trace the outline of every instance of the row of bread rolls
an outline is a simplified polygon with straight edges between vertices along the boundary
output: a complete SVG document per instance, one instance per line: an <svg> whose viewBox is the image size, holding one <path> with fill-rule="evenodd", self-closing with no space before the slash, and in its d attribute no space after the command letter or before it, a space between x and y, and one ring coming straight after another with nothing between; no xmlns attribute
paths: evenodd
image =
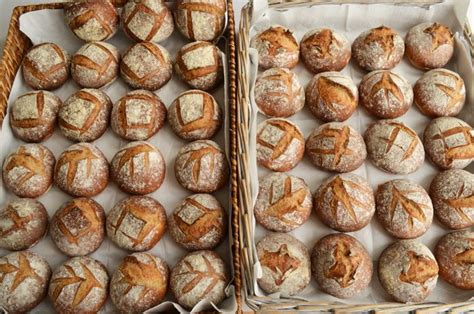
<svg viewBox="0 0 474 314"><path fill-rule="evenodd" d="M307 287L313 277L322 291L338 298L351 298L361 295L372 281L373 267L372 259L361 242L349 235L340 233L327 235L316 242L310 255L304 244L289 234L275 233L266 236L257 243L257 254L262 270L262 276L257 280L260 287L268 294L279 293L284 297L300 294ZM462 289L474 289L474 275L471 270L474 235L473 231L456 231L445 235L438 241L433 254L427 246L415 240L400 240L386 247L378 259L378 278L386 293L394 300L400 302L420 302L427 298L436 286L438 275L450 284Z"/></svg>
<svg viewBox="0 0 474 314"><path fill-rule="evenodd" d="M143 252L134 253L125 257L110 276L105 266L99 261L87 256L74 257L66 261L52 272L50 266L42 256L29 251L15 252L0 258L0 269L4 274L0 283L0 301L3 308L10 313L23 313L33 309L48 295L57 313L95 313L101 311L109 296L119 311L125 313L141 313L159 304L170 290L178 303L189 311L205 297L216 305L225 298L225 290L229 279L224 261L214 251L200 250L186 254L171 270L165 261L149 253Z"/></svg>
<svg viewBox="0 0 474 314"><path fill-rule="evenodd" d="M419 24L410 29L405 40L391 27L382 26L362 32L354 41L351 46L348 40L343 34L328 28L317 28L306 33L299 45L297 40L290 30L280 25L271 26L259 32L252 38L250 46L258 51L259 57L259 65L261 69L276 68L294 68L301 57L308 70L315 73L330 71L340 71L347 65L352 56L361 68L368 71L393 69L402 59L405 51L410 62L416 67L422 69L429 69L440 68L446 65L452 57L454 48L454 41L452 31L446 26L436 22Z"/></svg>
<svg viewBox="0 0 474 314"><path fill-rule="evenodd" d="M71 58L67 52L55 43L42 43L31 48L24 58L22 70L25 81L32 88L38 90L52 90L60 87L67 81L70 75L77 84L86 88L101 88L110 84L118 77L119 73L125 82L134 89L145 89L153 91L161 88L172 78L173 64L169 53L163 46L150 42L144 42L138 43L128 48L122 56L114 46L105 42L91 42L84 45ZM202 41L188 43L180 49L175 58L174 68L180 79L191 87L207 91L216 88L223 80L222 53L216 45Z"/></svg>
<svg viewBox="0 0 474 314"><path fill-rule="evenodd" d="M452 116L458 115L465 103L466 91L463 79L456 73L447 69L436 69L426 72L415 84L413 88L408 81L399 74L388 70L376 70L365 75L362 79L358 89L350 77L339 72L323 72L315 75L304 90L296 75L291 70L284 68L272 68L263 72L256 81L254 92L255 103L262 113L270 117L290 117L302 109L306 105L315 117L325 122L344 121L350 118L360 103L369 114L381 119L391 119L403 116L410 108L414 102L420 112L429 117Z"/></svg>
<svg viewBox="0 0 474 314"><path fill-rule="evenodd" d="M110 0L80 0L66 3L64 7L64 13L68 26L77 37L88 42L102 41L112 38L117 31L121 21L124 32L133 40L140 42L161 42L167 39L172 33L175 26L187 38L194 41L215 41L225 28L226 2L222 0L180 0L175 4L174 13L170 10L164 0L129 0L124 6L120 15Z"/></svg>

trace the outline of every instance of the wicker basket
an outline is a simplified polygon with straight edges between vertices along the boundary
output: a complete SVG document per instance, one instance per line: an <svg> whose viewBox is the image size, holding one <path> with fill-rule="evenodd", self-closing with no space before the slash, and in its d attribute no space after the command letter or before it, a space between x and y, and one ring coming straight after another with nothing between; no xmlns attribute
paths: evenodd
<svg viewBox="0 0 474 314"><path fill-rule="evenodd" d="M233 242L231 244L233 259L234 281L238 311L241 311L240 307L241 303L240 296L241 286L240 263L239 226L237 187L237 116L236 95L237 91L236 52L235 25L233 6L233 0L227 0L228 12L228 26L225 35L227 39L228 70L229 84L228 88L229 92L228 99L230 115L229 133L230 135L230 158L232 175L231 178L231 189L232 207L231 212L232 218L232 226L231 230ZM28 37L20 31L19 22L21 15L28 12L47 9L62 9L65 3L48 3L46 4L20 6L16 7L13 11L3 52L2 58L0 60L0 76L3 78L0 81L0 129L7 111L9 95L16 75L19 69L24 56L31 47L32 43ZM126 3L126 0L112 0L115 6L120 7Z"/></svg>
<svg viewBox="0 0 474 314"><path fill-rule="evenodd" d="M237 98L238 106L237 118L238 146L238 169L240 228L241 257L243 297L248 307L255 311L295 313L303 311L312 312L363 312L374 311L378 313L386 313L416 311L416 313L433 313L447 311L458 313L474 311L474 300L451 304L429 303L409 304L394 303L362 304L345 304L326 301L308 301L295 298L291 299L278 299L257 295L254 278L254 267L257 257L254 249L255 221L253 213L251 174L255 169L251 169L249 145L251 140L249 136L254 117L252 118L250 98L250 81L254 79L251 73L251 61L249 53L250 32L254 0L250 1L242 10L240 24L238 46L238 61L239 69ZM268 0L268 7L287 10L295 6L310 6L329 3L334 4L351 3L366 4L374 1L357 0L353 1L349 0ZM422 6L437 3L442 1L424 0L417 0L409 2L402 0L377 2L399 3ZM464 34L470 45L472 57L474 54L474 39L470 26L465 24Z"/></svg>

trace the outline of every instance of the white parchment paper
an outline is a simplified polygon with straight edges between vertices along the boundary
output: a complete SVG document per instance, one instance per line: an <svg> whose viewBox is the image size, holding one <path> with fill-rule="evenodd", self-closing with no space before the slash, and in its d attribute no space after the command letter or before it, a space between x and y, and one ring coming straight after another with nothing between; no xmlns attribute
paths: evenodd
<svg viewBox="0 0 474 314"><path fill-rule="evenodd" d="M317 27L329 27L345 34L351 43L362 31L383 25L395 28L403 38L411 27L426 21L437 21L447 25L455 32L455 55L446 67L459 73L464 79L467 92L466 104L460 117L472 125L474 108L473 97L473 67L468 45L462 34L462 19L456 17L466 15L467 1L448 1L427 7L417 7L404 5L382 4L357 4L301 6L283 10L271 9L265 6L264 1L254 1L256 6L253 17L250 39L258 32L276 23L287 27L294 32L299 42L306 32ZM371 255L374 263L374 273L370 287L357 297L346 300L337 299L321 291L313 278L310 285L297 297L312 300L327 300L361 304L390 301L389 297L382 288L377 277L377 260L383 249L396 240L387 234L374 216L370 224L361 230L350 234L358 239L367 249ZM393 175L378 169L367 159L364 164L353 172L366 178L374 190L380 184L396 178L405 178L420 184L428 190L431 180L440 171L426 159L420 170L408 175ZM303 242L311 252L314 245L322 236L336 232L326 226L312 213L310 219L301 227L290 233ZM258 191L258 179L271 172L256 164L256 125L267 118L259 112L252 98L252 107L251 154L250 167L253 174L252 189L254 202ZM304 179L313 193L324 180L335 174L317 169L305 158L289 173ZM426 301L451 302L467 300L474 295L472 291L459 290L439 279L436 288ZM298 124L306 139L315 127L324 123L315 118L307 107L288 119ZM421 136L430 119L423 115L413 106L407 113L398 119L412 128ZM418 239L432 250L440 237L449 231L435 219L429 230ZM362 134L370 123L377 120L360 107L346 123L352 126ZM413 85L424 72L413 67L406 58L392 70L403 76ZM366 73L352 61L342 72L352 78L357 86ZM294 70L304 88L313 76L300 62ZM257 70L258 58L256 50L251 49L252 77ZM255 244L268 232L257 224L256 229ZM258 263L254 266L256 279L262 271ZM264 291L258 290L257 295L265 295ZM474 169L473 164L468 170ZM252 90L254 82L250 83Z"/></svg>
<svg viewBox="0 0 474 314"><path fill-rule="evenodd" d="M41 10L22 15L20 21L21 30L36 44L47 42L57 43L72 55L85 43L75 37L65 23L62 10ZM179 201L192 194L179 185L174 176L174 161L179 149L187 143L175 135L167 124L148 141L160 149L166 162L166 178L159 190L150 194L164 206L169 216ZM98 250L90 256L102 262L107 267L110 277L124 257L130 253L118 247L106 238ZM148 252L164 259L171 269L187 252L176 244L167 232L157 245ZM69 258L58 250L48 235L31 250L46 258L53 271ZM219 133L212 139L228 151L228 133L227 74L223 85L212 93L225 113L225 120ZM109 128L103 136L94 142L110 161L118 149L129 142L120 138ZM0 134L0 161L4 159L10 152L23 142L13 136L8 122L9 118L7 113ZM111 182L105 190L93 198L103 206L106 213L120 200L128 196L119 190L117 186ZM173 75L173 79L156 93L168 107L179 94L190 88ZM59 207L71 197L53 186L50 191L38 199L47 207L50 218ZM56 130L52 137L43 143L52 151L56 158L69 146L74 144ZM120 78L103 89L110 97L114 103L131 90ZM161 44L168 50L173 59L179 49L188 42L176 29L172 36ZM19 96L31 90L24 82L20 70L15 79L9 101L9 105ZM236 308L233 285L229 285L227 290L229 297L217 307L212 305L214 309L228 313L234 313ZM121 30L108 42L116 46L122 54L133 43ZM216 250L227 264L230 279L232 263L229 236ZM71 79L54 93L64 101L74 92L81 88ZM214 194L225 208L230 218L230 190L227 186ZM174 306L179 312L187 312L173 301L172 294L168 293L164 302L152 311L169 311ZM14 195L6 190L2 182L0 182L0 206L13 199ZM32 312L51 313L52 303L47 298ZM109 298L102 313L117 313L116 309ZM204 300L195 307L196 311L202 310L209 302ZM225 42L220 42L220 48L225 52ZM8 251L0 250L0 256L7 255ZM223 65L227 66L226 59L223 55Z"/></svg>

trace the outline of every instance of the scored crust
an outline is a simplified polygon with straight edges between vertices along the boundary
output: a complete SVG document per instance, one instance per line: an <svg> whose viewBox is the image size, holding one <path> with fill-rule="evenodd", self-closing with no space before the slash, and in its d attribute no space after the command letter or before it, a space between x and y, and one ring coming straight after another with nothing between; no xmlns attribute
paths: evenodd
<svg viewBox="0 0 474 314"><path fill-rule="evenodd" d="M170 234L177 243L188 250L194 250L213 249L223 240L227 227L227 215L222 206L216 198L210 194L194 194L181 201L176 207L172 214L168 218Z"/></svg>
<svg viewBox="0 0 474 314"><path fill-rule="evenodd" d="M223 187L227 183L229 175L229 165L225 154L218 144L209 140L199 140L190 143L181 148L177 155L174 168L177 181L185 188L193 192L202 193L210 193L218 190Z"/></svg>
<svg viewBox="0 0 474 314"><path fill-rule="evenodd" d="M258 242L256 248L258 257L262 271L262 276L256 279L259 285L266 293L270 294L278 292L283 297L291 296L300 293L309 284L311 277L310 259L308 250L302 242L293 237L288 234L274 233L266 236Z"/></svg>
<svg viewBox="0 0 474 314"><path fill-rule="evenodd" d="M56 44L52 43L42 43L31 48L23 59L22 68L23 76L27 84L34 89L41 90L52 90L60 87L67 81L70 72L69 67L70 61L70 57L66 51Z"/></svg>
<svg viewBox="0 0 474 314"><path fill-rule="evenodd" d="M415 131L407 126L403 123L396 120L379 120L368 127L364 134L364 139L366 144L368 155L375 166L385 171L396 174L408 174L414 172L420 168L424 162L425 154L422 142Z"/></svg>
<svg viewBox="0 0 474 314"><path fill-rule="evenodd" d="M411 106L413 101L413 90L409 82L399 74L388 70L376 70L378 71L373 71L364 76L359 86L360 101L367 111L376 117L385 119L390 118L390 119L399 117L405 114Z"/></svg>
<svg viewBox="0 0 474 314"><path fill-rule="evenodd" d="M160 151L150 143L142 141L136 141L128 144L121 148L115 155L111 163L111 179L124 191L131 194L147 194L159 189L164 180L166 171L165 161Z"/></svg>
<svg viewBox="0 0 474 314"><path fill-rule="evenodd" d="M93 141L102 136L105 132L108 126L109 119L112 108L112 103L108 95L100 90L94 89L83 89L76 92L68 98L60 108L58 114L58 123L61 131L69 140L80 142L88 142Z"/></svg>
<svg viewBox="0 0 474 314"><path fill-rule="evenodd" d="M188 310L190 310L200 301L205 298L217 306L226 296L225 292L229 279L226 267L224 262L218 254L213 251L204 250L189 253L180 260L174 267L171 272L170 281L170 286L172 294L179 304Z"/></svg>
<svg viewBox="0 0 474 314"><path fill-rule="evenodd" d="M313 249L311 258L312 274L321 289L325 292L339 298L350 298L359 294L368 287L372 279L373 267L371 258L369 254L362 244L356 239L351 236L344 234L330 234L320 239L315 245Z"/></svg>
<svg viewBox="0 0 474 314"><path fill-rule="evenodd" d="M54 172L54 181L59 188L70 195L80 197L91 197L98 194L104 190L108 184L109 172L108 162L103 154L98 148L91 144L87 143L78 143L67 148L60 156L56 164Z"/></svg>
<svg viewBox="0 0 474 314"><path fill-rule="evenodd" d="M446 65L453 55L454 45L454 41L453 34L447 26L434 22L425 23L419 24L410 29L406 37L406 50L409 61L417 68L426 69L441 68Z"/></svg>
<svg viewBox="0 0 474 314"><path fill-rule="evenodd" d="M451 229L460 229L474 227L474 175L468 171L457 169L453 169L444 171L435 176L430 186L430 195L433 203L435 214L440 222L445 226Z"/></svg>
<svg viewBox="0 0 474 314"><path fill-rule="evenodd" d="M379 257L378 266L378 271L379 279L386 292L394 299L399 302L422 302L432 292L436 285L439 269L435 257L425 245L415 240L401 240L392 244L385 249Z"/></svg>
<svg viewBox="0 0 474 314"><path fill-rule="evenodd" d="M463 79L455 72L445 69L436 69L425 73L416 83L414 87L414 101L416 105L422 113L430 117L449 116L456 116L463 108L466 96L466 91Z"/></svg>
<svg viewBox="0 0 474 314"><path fill-rule="evenodd" d="M316 28L306 33L300 43L301 57L305 65L311 72L316 73L331 71L340 71L348 64L351 57L351 47L347 38L342 34L332 29L326 28Z"/></svg>
<svg viewBox="0 0 474 314"><path fill-rule="evenodd" d="M350 77L337 72L324 72L315 75L306 88L306 103L310 110L316 117L324 121L345 121L353 114L358 104L358 91L356 86Z"/></svg>
<svg viewBox="0 0 474 314"><path fill-rule="evenodd" d="M0 276L2 279L0 282L0 303L4 309L10 313L26 313L33 309L43 300L46 295L48 287L48 283L51 275L51 270L46 260L42 257L30 251L20 251L4 256L0 258Z"/></svg>
<svg viewBox="0 0 474 314"><path fill-rule="evenodd" d="M3 180L6 188L19 197L30 198L35 198L40 196L47 192L51 186L53 181L53 171L55 159L51 151L46 147L39 144L26 144L20 146L6 157L3 164Z"/></svg>
<svg viewBox="0 0 474 314"><path fill-rule="evenodd" d="M305 99L305 95L304 90L297 77L293 72L285 68L271 68L261 74L256 81L254 89L254 95L256 104L262 113L271 117L287 117L291 116L302 109L304 107Z"/></svg>
<svg viewBox="0 0 474 314"><path fill-rule="evenodd" d="M29 92L17 98L11 106L10 113L10 125L15 136L26 142L32 142L36 143L44 141L53 134L57 118L57 114L62 103L61 99L52 93L47 91L32 91L34 92Z"/></svg>
<svg viewBox="0 0 474 314"><path fill-rule="evenodd" d="M220 84L223 80L222 52L220 51L218 47L210 43L202 41L197 41L183 46L177 53L175 64L175 70L179 77L192 88L198 89L206 91L212 90Z"/></svg>
<svg viewBox="0 0 474 314"><path fill-rule="evenodd" d="M353 127L336 122L332 122L321 125L314 130L306 140L306 152L312 164L323 169L338 172L349 172L356 169L362 165L367 155L366 147L362 137Z"/></svg>
<svg viewBox="0 0 474 314"><path fill-rule="evenodd" d="M271 68L286 68L290 69L295 67L297 65L299 58L299 46L296 38L290 30L280 25L273 25L256 34L251 40L250 45L251 48L255 48L258 52L259 66L263 70Z"/></svg>
<svg viewBox="0 0 474 314"><path fill-rule="evenodd" d="M113 5L109 0L77 0L65 4L64 13L69 27L77 37L85 41L91 42L96 41L104 41L115 35L120 23L117 11Z"/></svg>
<svg viewBox="0 0 474 314"><path fill-rule="evenodd" d="M272 173L261 179L259 186L259 191L254 210L256 221L267 229L272 231L281 232L288 232L297 228L306 222L309 218L313 205L310 190L303 179L284 173Z"/></svg>
<svg viewBox="0 0 474 314"><path fill-rule="evenodd" d="M279 118L272 118L262 122L257 129L257 160L259 164L271 170L282 172L288 171L295 167L303 158L305 147L304 137L300 129L295 124L288 120Z"/></svg>
<svg viewBox="0 0 474 314"><path fill-rule="evenodd" d="M164 208L157 200L147 196L132 196L122 200L116 204L108 214L106 226L108 237L120 247L132 251L144 251L152 249L160 240L167 228L166 215Z"/></svg>
<svg viewBox="0 0 474 314"><path fill-rule="evenodd" d="M423 187L415 183L405 179L395 179L387 182L379 186L375 194L377 217L387 232L395 237L406 239L419 237L427 231L431 224L433 219L433 206L430 197Z"/></svg>
<svg viewBox="0 0 474 314"><path fill-rule="evenodd" d="M105 231L105 214L102 206L92 199L86 198L77 198L69 201L62 205L56 212L52 218L50 226L50 234L53 241L58 248L64 253L70 256L80 256L87 255L98 249L104 239Z"/></svg>
<svg viewBox="0 0 474 314"><path fill-rule="evenodd" d="M362 32L355 40L352 45L352 55L360 67L368 71L379 70L386 70L391 69L399 63L403 57L405 49L405 45L402 37L392 28L384 26L382 26Z"/></svg>
<svg viewBox="0 0 474 314"><path fill-rule="evenodd" d="M111 115L111 126L114 132L123 138L129 140L146 140L158 132L165 124L167 113L167 109L159 97L155 94L146 90L136 90L128 93L117 102L113 107Z"/></svg>
<svg viewBox="0 0 474 314"><path fill-rule="evenodd" d="M173 132L181 138L189 141L203 139L209 139L215 135L221 127L222 111L219 105L211 94L198 90L189 90L180 94L169 107L169 111L168 120Z"/></svg>
<svg viewBox="0 0 474 314"><path fill-rule="evenodd" d="M426 128L424 132L424 136L423 140L426 152L433 163L442 169L451 169L456 168L461 169L467 167L474 159L474 131L470 125L459 119L452 117L441 117L431 121Z"/></svg>
<svg viewBox="0 0 474 314"><path fill-rule="evenodd" d="M375 211L375 203L373 190L365 179L357 175L350 173L346 173L333 176L322 183L314 194L314 207L315 211L322 222L331 228L343 232L350 232L362 229L370 223Z"/></svg>
<svg viewBox="0 0 474 314"><path fill-rule="evenodd" d="M11 251L24 250L34 246L43 238L47 231L48 221L48 214L43 204L36 200L30 199L17 199L8 203L2 208L0 210L0 248L6 249Z"/></svg>
<svg viewBox="0 0 474 314"><path fill-rule="evenodd" d="M171 11L162 0L131 0L126 3L122 10L121 18L123 22L123 28L126 34L132 39L138 42L146 41L157 42L157 43L166 40L171 35L174 29L173 15Z"/></svg>
<svg viewBox="0 0 474 314"><path fill-rule="evenodd" d="M226 1L222 0L179 0L176 5L175 14L175 22L178 29L185 37L193 41L214 41L222 32L225 26L226 5Z"/></svg>
<svg viewBox="0 0 474 314"><path fill-rule="evenodd" d="M117 268L112 277L110 287L110 295L113 302L120 311L127 312L143 312L152 307L156 306L162 301L166 294L168 287L169 270L167 265L163 260L148 253L135 253L125 257Z"/></svg>
<svg viewBox="0 0 474 314"><path fill-rule="evenodd" d="M153 91L158 89L165 85L171 78L172 74L172 65L169 53L165 48L157 44L150 42L142 42L131 46L123 55L120 66L121 75L125 82L133 88L136 89L144 89Z"/></svg>
<svg viewBox="0 0 474 314"><path fill-rule="evenodd" d="M107 298L109 277L105 266L100 262L88 256L75 257L67 261L54 271L51 279L48 293L56 311L60 313L94 313L99 311L105 304Z"/></svg>

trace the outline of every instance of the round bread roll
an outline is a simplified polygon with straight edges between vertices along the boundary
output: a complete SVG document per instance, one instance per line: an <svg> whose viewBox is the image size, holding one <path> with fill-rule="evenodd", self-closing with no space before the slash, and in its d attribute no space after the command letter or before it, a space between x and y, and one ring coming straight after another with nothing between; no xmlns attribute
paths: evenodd
<svg viewBox="0 0 474 314"><path fill-rule="evenodd" d="M203 91L197 90L189 90L180 94L169 107L168 121L174 133L182 139L190 141L202 139L209 139L215 135L219 130L221 126L222 115L222 111L213 96Z"/></svg>
<svg viewBox="0 0 474 314"><path fill-rule="evenodd" d="M152 249L158 243L165 232L167 226L166 219L166 214L162 205L156 200L147 196L132 196L122 200L116 204L108 214L106 227L108 237L121 248L132 251L144 251Z"/></svg>
<svg viewBox="0 0 474 314"><path fill-rule="evenodd" d="M208 42L198 41L183 46L177 53L175 65L175 70L179 77L192 88L198 89L206 91L212 90L218 86L223 80L222 52L220 51L218 47Z"/></svg>
<svg viewBox="0 0 474 314"><path fill-rule="evenodd" d="M61 132L70 140L78 142L88 142L96 140L104 134L107 128L111 110L112 110L112 103L108 95L100 90L94 89L83 89L76 92L68 98L60 108L58 114L58 122Z"/></svg>
<svg viewBox="0 0 474 314"><path fill-rule="evenodd" d="M302 292L309 283L311 278L311 265L308 250L303 243L289 234L275 233L266 236L258 242L256 248L258 257L262 270L262 275L257 281L261 289L265 291L267 294L278 293L283 297L288 297Z"/></svg>
<svg viewBox="0 0 474 314"><path fill-rule="evenodd" d="M430 295L436 285L439 270L438 265L431 251L423 244L414 240L401 240L392 244L385 249L379 257L378 266L378 274L380 282L387 293L396 301L405 303L410 302L421 302Z"/></svg>
<svg viewBox="0 0 474 314"><path fill-rule="evenodd" d="M271 173L260 180L259 191L254 209L255 218L258 223L268 230L279 232L289 232L301 226L309 219L313 205L310 191L304 180L286 173Z"/></svg>
<svg viewBox="0 0 474 314"><path fill-rule="evenodd" d="M351 46L347 38L342 34L332 29L326 28L316 28L306 33L300 43L301 57L307 69L314 73L317 73L331 71L341 71L348 64L351 57Z"/></svg>
<svg viewBox="0 0 474 314"><path fill-rule="evenodd" d="M422 113L430 117L449 116L457 116L464 106L466 95L466 91L463 79L455 72L445 69L434 69L424 74L416 83L414 87L414 102Z"/></svg>
<svg viewBox="0 0 474 314"><path fill-rule="evenodd" d="M102 206L92 199L86 198L77 198L69 201L62 205L56 212L52 218L50 228L50 234L53 241L60 251L69 256L81 256L88 255L98 249L104 239L105 231L105 214Z"/></svg>
<svg viewBox="0 0 474 314"><path fill-rule="evenodd" d="M167 39L172 33L174 29L173 15L166 5L163 0L129 0L122 9L121 18L123 22L123 28L126 34L132 39L138 42L146 41L147 42L161 42Z"/></svg>
<svg viewBox="0 0 474 314"><path fill-rule="evenodd" d="M375 212L375 207L374 192L366 180L358 175L350 173L346 173L333 176L323 182L316 191L314 195L314 209L318 216L324 224L333 229L342 232L351 232L359 230L363 228L369 224Z"/></svg>
<svg viewBox="0 0 474 314"><path fill-rule="evenodd" d="M167 110L161 99L152 92L145 90L136 90L128 93L117 102L113 107L111 115L111 126L114 132L124 139L135 141L138 140L147 140L155 134L164 126L167 114Z"/></svg>
<svg viewBox="0 0 474 314"><path fill-rule="evenodd" d="M315 245L313 249L311 258L312 274L321 289L325 292L338 298L350 298L358 295L364 291L369 285L371 281L373 272L373 266L371 258L364 246L356 239L350 235L342 234L330 234L320 239Z"/></svg>
<svg viewBox="0 0 474 314"><path fill-rule="evenodd" d="M310 135L306 141L306 152L312 164L322 169L331 171L342 172L349 172L354 170L361 166L366 158L367 154L365 143L361 135L353 127L337 122L330 122L322 125L316 128Z"/></svg>
<svg viewBox="0 0 474 314"><path fill-rule="evenodd" d="M56 44L52 43L42 43L31 48L24 58L22 64L22 70L24 79L27 85L36 90L51 90L56 89L63 85L67 81L70 72L69 68L70 62L70 57L66 51Z"/></svg>
<svg viewBox="0 0 474 314"><path fill-rule="evenodd" d="M364 138L367 148L368 155L374 165L379 168L390 173L399 174L406 174L413 173L421 167L424 161L425 155L422 142L415 131L404 124L396 120L379 120L368 127L364 134Z"/></svg>
<svg viewBox="0 0 474 314"><path fill-rule="evenodd" d="M435 215L444 226L451 229L457 229L470 228L474 227L474 175L470 172L458 169L454 169L444 171L435 176L431 183L429 192L433 203Z"/></svg>
<svg viewBox="0 0 474 314"><path fill-rule="evenodd" d="M147 194L159 189L164 180L166 171L165 161L160 151L151 144L143 141L136 141L123 146L115 155L111 163L111 178L124 192L132 194Z"/></svg>
<svg viewBox="0 0 474 314"><path fill-rule="evenodd" d="M433 219L433 206L430 197L423 187L415 183L405 179L396 179L384 183L378 187L375 195L377 218L388 233L397 238L407 239L416 238L422 235L427 231L431 224Z"/></svg>
<svg viewBox="0 0 474 314"><path fill-rule="evenodd" d="M453 35L450 29L447 26L437 23L428 22L419 24L411 28L406 36L406 50L409 61L416 67L422 69L428 69L441 68L446 65L453 55L454 45Z"/></svg>
<svg viewBox="0 0 474 314"><path fill-rule="evenodd" d="M256 104L262 113L271 117L288 117L293 115L304 107L305 99L305 95L304 90L297 77L293 72L285 68L271 68L264 72L257 78L254 89L254 96Z"/></svg>
<svg viewBox="0 0 474 314"><path fill-rule="evenodd" d="M26 142L37 143L44 141L52 135L56 124L57 114L62 103L60 98L53 94L47 91L32 91L34 92L29 92L17 98L11 106L9 122L14 135L18 138Z"/></svg>
<svg viewBox="0 0 474 314"><path fill-rule="evenodd" d="M64 13L69 27L76 36L81 39L89 42L104 41L114 36L120 23L118 13L110 0L76 0L65 4L64 9Z"/></svg>
<svg viewBox="0 0 474 314"><path fill-rule="evenodd" d="M51 186L53 181L53 171L55 162L55 158L49 149L39 144L27 144L18 146L16 150L9 154L4 161L3 166L3 181L6 188L16 195L23 198L36 198L47 192Z"/></svg>
<svg viewBox="0 0 474 314"><path fill-rule="evenodd" d="M105 305L107 297L109 276L105 267L102 263L88 256L75 257L67 261L54 271L50 282L48 294L57 313L96 313Z"/></svg>
<svg viewBox="0 0 474 314"><path fill-rule="evenodd" d="M105 42L93 42L91 43L87 43L80 48L72 58L71 67L71 74L74 81L82 87L91 88L101 88L113 82L117 78L119 70L119 63L120 55L116 47Z"/></svg>
<svg viewBox="0 0 474 314"><path fill-rule="evenodd" d="M330 121L346 121L354 112L358 104L358 91L356 86L350 77L337 72L324 72L314 76L306 88L306 103L310 110L317 118L327 122Z"/></svg>
<svg viewBox="0 0 474 314"><path fill-rule="evenodd" d="M424 132L424 136L423 140L426 152L432 162L442 169L451 169L456 168L461 169L467 167L474 159L474 130L469 124L459 119L452 117L441 117L433 120L429 123Z"/></svg>
<svg viewBox="0 0 474 314"><path fill-rule="evenodd" d="M439 274L445 281L458 288L468 290L474 290L474 258L473 254L474 250L474 231L470 231L458 231L447 234L440 239L436 246L434 251L439 267Z"/></svg>
<svg viewBox="0 0 474 314"><path fill-rule="evenodd" d="M172 65L168 51L163 47L157 44L150 42L142 42L131 46L123 55L120 66L121 76L128 85L135 89L144 89L153 91L158 89L165 85L171 78L172 74Z"/></svg>
<svg viewBox="0 0 474 314"><path fill-rule="evenodd" d="M179 0L176 5L175 14L175 21L177 29L187 38L193 41L215 41L223 31L225 27L226 3L224 0Z"/></svg>
<svg viewBox="0 0 474 314"><path fill-rule="evenodd" d="M20 251L4 256L0 258L0 274L2 279L0 282L0 303L3 309L9 313L25 313L35 308L43 300L46 295L48 287L48 283L51 275L51 270L46 260L42 257L30 251Z"/></svg>
<svg viewBox="0 0 474 314"><path fill-rule="evenodd" d="M295 67L299 60L299 46L296 38L290 30L280 25L275 25L263 30L255 35L251 40L250 47L256 49L258 53L258 57L259 67L264 70L271 68L286 68L290 69Z"/></svg>
<svg viewBox="0 0 474 314"><path fill-rule="evenodd" d="M91 197L97 195L105 189L108 183L109 177L109 168L107 160L101 151L93 145L88 143L78 143L67 148L60 156L56 164L54 171L54 181L59 188L70 195L78 197Z"/></svg>
<svg viewBox="0 0 474 314"><path fill-rule="evenodd" d="M227 225L227 216L222 206L216 198L210 194L195 194L186 198L179 203L172 214L168 218L170 234L177 243L188 250L194 250L213 249L222 241L225 236Z"/></svg>
<svg viewBox="0 0 474 314"><path fill-rule="evenodd" d="M355 60L360 67L368 71L379 70L388 70L393 68L400 62L403 57L405 49L405 45L402 37L392 28L384 26L380 26L366 31L360 34L355 40L352 45L352 54Z"/></svg>
<svg viewBox="0 0 474 314"><path fill-rule="evenodd" d="M295 167L300 162L304 155L305 145L303 134L297 126L289 120L278 118L273 118L264 121L258 125L257 132L257 160L260 165L271 170L282 172L288 171Z"/></svg>
<svg viewBox="0 0 474 314"><path fill-rule="evenodd" d="M167 265L163 260L148 253L135 253L125 257L119 265L117 269L113 274L110 286L110 295L113 302L118 309L122 312L136 313L135 312L141 313L159 304L165 297L168 287L169 270Z"/></svg>
<svg viewBox="0 0 474 314"><path fill-rule="evenodd" d="M177 181L186 189L196 193L212 193L224 187L228 181L229 173L229 165L225 154L218 144L212 141L206 140L199 140L190 143L181 148L177 155L174 168Z"/></svg>
<svg viewBox="0 0 474 314"><path fill-rule="evenodd" d="M43 204L36 200L32 199L17 199L8 203L2 208L0 210L0 248L12 251L24 250L34 246L43 238L47 231L48 221L48 214Z"/></svg>
<svg viewBox="0 0 474 314"><path fill-rule="evenodd" d="M400 75L388 70L379 70L368 73L364 76L359 86L360 101L367 111L378 118L385 119L391 119L399 117L405 114L411 107L413 100L413 90L409 82Z"/></svg>

